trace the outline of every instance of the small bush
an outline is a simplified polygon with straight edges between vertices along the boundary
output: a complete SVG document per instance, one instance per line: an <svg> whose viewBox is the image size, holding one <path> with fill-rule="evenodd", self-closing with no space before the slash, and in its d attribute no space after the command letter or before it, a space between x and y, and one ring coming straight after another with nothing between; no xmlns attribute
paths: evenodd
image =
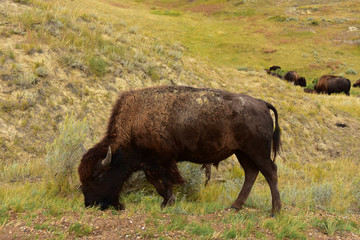
<svg viewBox="0 0 360 240"><path fill-rule="evenodd" d="M277 16L273 16L268 19L271 20L278 22L284 22L288 19L287 18L286 16L276 15Z"/></svg>
<svg viewBox="0 0 360 240"><path fill-rule="evenodd" d="M71 224L69 228L69 233L73 233L78 237L86 236L90 234L92 232L92 228L91 227L86 225L79 222L74 222L76 223Z"/></svg>
<svg viewBox="0 0 360 240"><path fill-rule="evenodd" d="M157 68L151 67L150 66L147 72L147 73L153 82L158 82L158 81L160 78L158 71L155 69Z"/></svg>
<svg viewBox="0 0 360 240"><path fill-rule="evenodd" d="M188 162L184 162L179 164L178 163L179 170L186 181L186 182L184 186L179 187L179 196L188 200L196 200L199 196L199 194L204 184L204 173L202 169L201 170L201 165L195 164Z"/></svg>
<svg viewBox="0 0 360 240"><path fill-rule="evenodd" d="M36 68L35 71L36 75L39 77L46 78L48 76L48 72L46 68L44 67L46 66L40 66Z"/></svg>
<svg viewBox="0 0 360 240"><path fill-rule="evenodd" d="M182 57L182 52L178 51L171 50L169 53L169 56L175 60L180 60Z"/></svg>
<svg viewBox="0 0 360 240"><path fill-rule="evenodd" d="M346 74L351 75L357 75L357 72L351 68L349 70L348 68L345 72Z"/></svg>
<svg viewBox="0 0 360 240"><path fill-rule="evenodd" d="M129 28L129 32L132 34L137 34L139 29L137 26L134 26Z"/></svg>
<svg viewBox="0 0 360 240"><path fill-rule="evenodd" d="M105 75L107 66L108 64L100 57L91 57L89 61L89 68L92 73L100 77Z"/></svg>
<svg viewBox="0 0 360 240"><path fill-rule="evenodd" d="M73 115L67 115L64 121L60 126L60 132L58 137L52 142L54 143L46 145L46 150L47 154L45 158L45 162L49 170L49 176L50 182L53 182L60 193L69 190L76 186L77 176L75 176L76 168L79 163L80 158L83 153L81 146L85 139L88 128L88 124L86 118L80 121L76 121Z"/></svg>
<svg viewBox="0 0 360 240"><path fill-rule="evenodd" d="M249 72L254 70L253 69L246 66L242 66L244 67L240 67L236 70L241 71Z"/></svg>
<svg viewBox="0 0 360 240"><path fill-rule="evenodd" d="M32 85L36 83L36 76L34 74L25 72L21 74L15 79L15 84L21 86L25 88L29 88Z"/></svg>
<svg viewBox="0 0 360 240"><path fill-rule="evenodd" d="M333 196L333 187L331 183L323 183L325 184L321 184L312 186L312 193L314 202L317 206L322 207L326 207L331 203Z"/></svg>
<svg viewBox="0 0 360 240"><path fill-rule="evenodd" d="M155 45L154 43L153 50L157 53L163 53L164 51L164 47L160 44L156 43Z"/></svg>

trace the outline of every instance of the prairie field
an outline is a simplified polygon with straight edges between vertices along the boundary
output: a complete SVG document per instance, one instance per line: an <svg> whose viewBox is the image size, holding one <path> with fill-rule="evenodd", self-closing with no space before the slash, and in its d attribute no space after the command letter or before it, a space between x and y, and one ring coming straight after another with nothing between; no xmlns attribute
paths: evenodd
<svg viewBox="0 0 360 240"><path fill-rule="evenodd" d="M360 239L360 88L351 87L350 96L343 94L307 94L301 87L267 74L264 70L276 64L286 71L294 70L306 78L308 88L313 88L313 81L326 74L342 76L354 83L360 78L360 2L356 0L278 0L80 0L0 0L0 239ZM175 186L176 204L161 210L162 199L140 173L135 173L126 184L120 198L127 208L121 211L113 209L102 211L96 208L84 208L84 196L78 189L80 184L77 169L83 153L82 146L88 149L101 140L106 130L108 118L119 93L128 90L159 85L181 85L212 88L247 94L265 100L276 107L282 132L282 145L280 154L276 160L282 206L282 212L274 217L270 216L271 202L270 189L264 177L259 175L244 207L237 212L229 208L237 196L244 181L244 173L235 156L221 162L218 169L213 168L210 183L205 187L205 175L200 165L180 163L179 168L186 181L185 186Z"/></svg>

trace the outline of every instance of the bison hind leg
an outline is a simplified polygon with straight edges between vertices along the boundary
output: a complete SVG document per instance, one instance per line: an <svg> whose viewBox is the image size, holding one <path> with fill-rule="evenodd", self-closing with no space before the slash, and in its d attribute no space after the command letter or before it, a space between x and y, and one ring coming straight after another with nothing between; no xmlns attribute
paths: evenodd
<svg viewBox="0 0 360 240"><path fill-rule="evenodd" d="M237 158L245 172L245 181L239 194L237 198L230 208L233 208L239 210L246 201L248 197L254 183L257 177L259 172L258 168L254 165L250 158L245 154L241 152L237 152L236 155Z"/></svg>

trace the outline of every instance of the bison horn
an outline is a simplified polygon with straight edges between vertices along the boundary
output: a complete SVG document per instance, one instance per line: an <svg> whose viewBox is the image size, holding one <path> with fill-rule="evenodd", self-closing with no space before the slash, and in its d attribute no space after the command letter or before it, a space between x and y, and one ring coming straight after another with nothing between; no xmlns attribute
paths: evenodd
<svg viewBox="0 0 360 240"><path fill-rule="evenodd" d="M110 162L111 163L112 154L111 152L111 148L109 145L107 154L105 158L106 159L103 159L101 163L103 164L101 165L105 167L109 166Z"/></svg>
<svg viewBox="0 0 360 240"><path fill-rule="evenodd" d="M84 154L88 151L86 149L83 145L84 144L81 144L81 148Z"/></svg>

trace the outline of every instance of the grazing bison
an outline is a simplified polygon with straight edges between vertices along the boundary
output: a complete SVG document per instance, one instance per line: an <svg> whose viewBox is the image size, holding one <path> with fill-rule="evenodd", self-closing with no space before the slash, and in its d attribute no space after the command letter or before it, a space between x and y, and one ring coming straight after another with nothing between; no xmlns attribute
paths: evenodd
<svg viewBox="0 0 360 240"><path fill-rule="evenodd" d="M360 87L360 79L358 79L353 85L353 87Z"/></svg>
<svg viewBox="0 0 360 240"><path fill-rule="evenodd" d="M275 71L279 69L281 69L281 67L279 66L273 65L275 66L273 66L268 69L264 69L267 73L268 74L272 76L278 77L278 78L282 79L283 76L279 74L276 72Z"/></svg>
<svg viewBox="0 0 360 240"><path fill-rule="evenodd" d="M162 207L173 204L174 200L172 189L173 184L183 184L184 180L178 171L177 162L186 161L202 164L216 164L232 155L236 155L245 172L245 182L239 194L232 207L238 210L244 204L257 177L259 171L264 175L270 187L272 198L272 213L280 212L281 202L278 189L277 168L274 162L280 146L280 128L278 122L278 114L274 106L264 101L246 95L211 89L202 89L180 86L162 86L124 92L119 97L113 109L108 125L107 131L103 139L84 154L78 169L86 206L98 205L103 209L113 206L117 209L125 209L119 201L119 197L123 184L133 172L140 170L144 171L146 178L163 198ZM269 109L274 112L275 120L274 124ZM271 160L271 151L273 151L273 160Z"/></svg>
<svg viewBox="0 0 360 240"><path fill-rule="evenodd" d="M314 88L317 93L328 93L326 94L339 93L343 92L347 95L351 95L349 93L351 85L351 84L350 80L343 77L336 76L330 75L324 75L319 78L318 82L315 86Z"/></svg>
<svg viewBox="0 0 360 240"><path fill-rule="evenodd" d="M284 75L284 79L290 82L292 82L295 84L293 85L298 85L304 87L306 87L306 79L304 77L300 77L298 73L295 71L289 71Z"/></svg>
<svg viewBox="0 0 360 240"><path fill-rule="evenodd" d="M281 67L279 66L273 65L275 66L270 67L269 70L272 71L276 71L277 69L281 69Z"/></svg>

